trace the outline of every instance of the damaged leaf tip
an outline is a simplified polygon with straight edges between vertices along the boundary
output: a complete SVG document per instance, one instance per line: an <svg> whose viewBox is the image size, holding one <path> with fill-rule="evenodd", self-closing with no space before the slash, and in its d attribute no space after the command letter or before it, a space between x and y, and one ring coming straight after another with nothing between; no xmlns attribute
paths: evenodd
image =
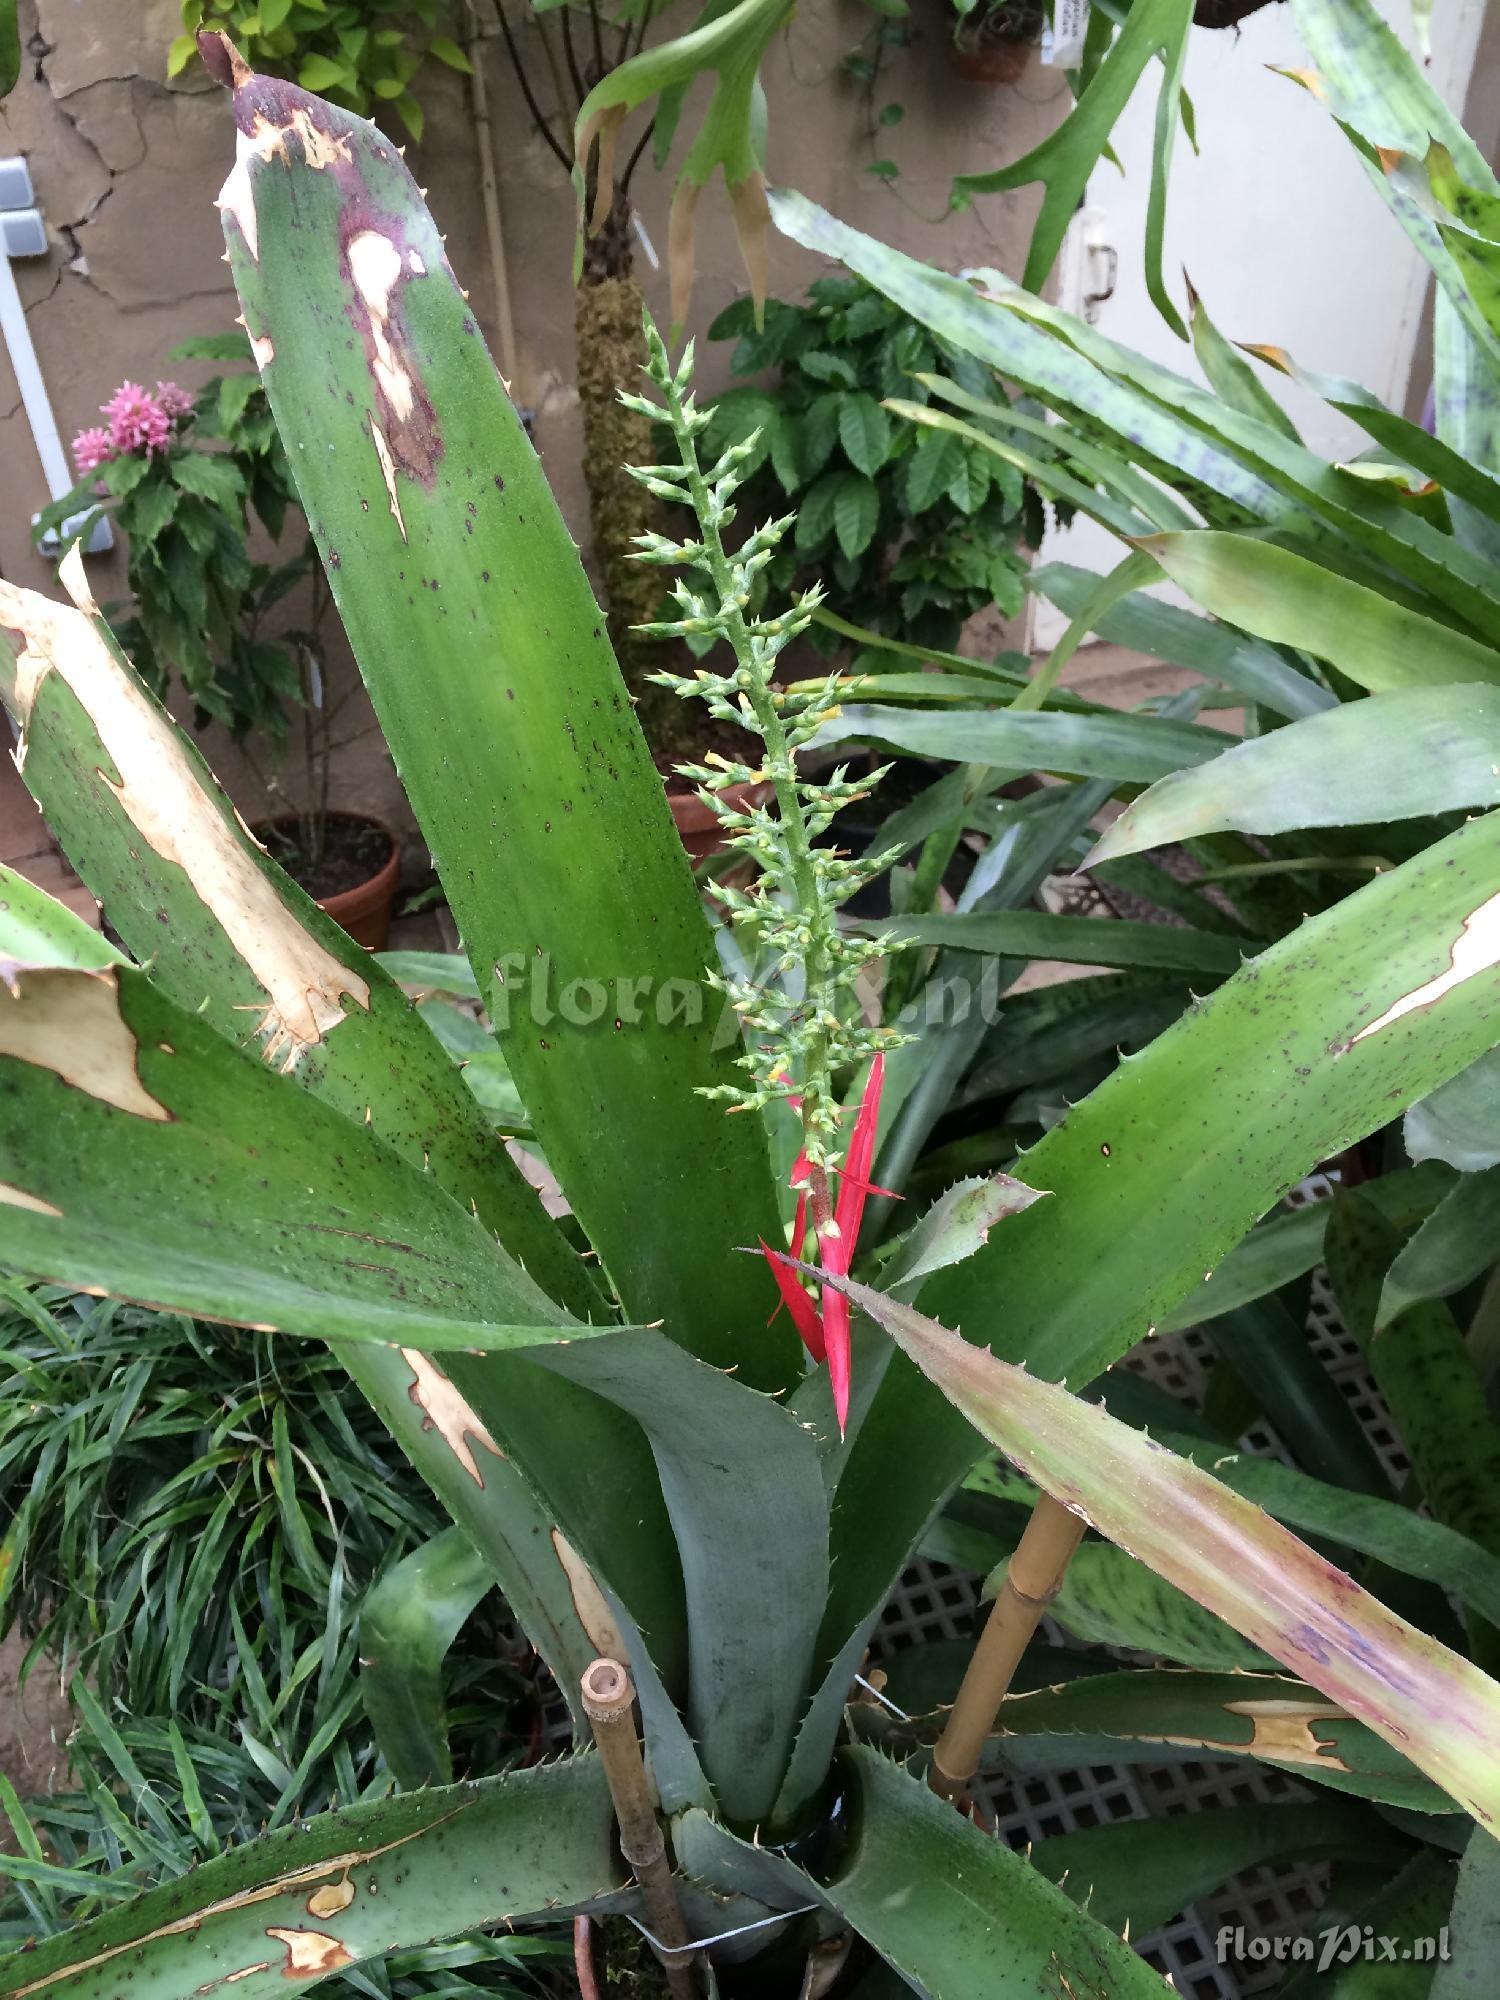
<svg viewBox="0 0 1500 2000"><path fill-rule="evenodd" d="M199 55L210 75L224 88L234 90L242 86L254 74L226 32L220 29L203 29L198 32L196 38Z"/></svg>

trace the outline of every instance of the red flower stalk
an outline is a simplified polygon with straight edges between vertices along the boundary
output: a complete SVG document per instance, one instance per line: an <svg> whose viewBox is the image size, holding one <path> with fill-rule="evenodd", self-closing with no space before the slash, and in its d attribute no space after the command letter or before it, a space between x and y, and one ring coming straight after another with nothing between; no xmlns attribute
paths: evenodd
<svg viewBox="0 0 1500 2000"><path fill-rule="evenodd" d="M870 1183L884 1074L884 1055L877 1052L872 1062L840 1179L840 1186L831 1221L818 1235L821 1265L834 1275L847 1276L853 1262L866 1199L870 1192L885 1193ZM851 1387L850 1315L847 1297L832 1287L823 1287L820 1312L795 1274L760 1241L783 1300L808 1351L816 1361L827 1361L836 1415L842 1435L846 1427ZM792 1238L792 1256L800 1256L809 1196L800 1192ZM802 1190L812 1173L804 1150L793 1165L789 1185Z"/></svg>

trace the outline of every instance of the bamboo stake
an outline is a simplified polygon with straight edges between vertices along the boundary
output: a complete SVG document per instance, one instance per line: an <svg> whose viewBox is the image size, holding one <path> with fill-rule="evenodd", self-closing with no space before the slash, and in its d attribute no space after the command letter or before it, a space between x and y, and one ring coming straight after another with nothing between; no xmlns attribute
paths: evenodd
<svg viewBox="0 0 1500 2000"><path fill-rule="evenodd" d="M473 0L466 0L469 54L471 65L469 85L487 240L494 292L497 339L500 349L501 372L509 393L519 405L529 400L518 380L519 362L510 291L485 64L485 52Z"/></svg>
<svg viewBox="0 0 1500 2000"><path fill-rule="evenodd" d="M928 1782L932 1790L961 1809L1018 1664L1044 1612L1060 1590L1068 1564L1085 1531L1087 1523L1042 1492L1008 1567L1006 1578L972 1656L946 1724L933 1753Z"/></svg>
<svg viewBox="0 0 1500 2000"><path fill-rule="evenodd" d="M694 1954L685 1949L687 1934L677 1899L663 1835L652 1804L633 1716L635 1693L628 1670L620 1661L596 1659L582 1677L582 1700L599 1751L619 1827L621 1850L641 1889L650 1931L665 1949L657 1949L674 2000L697 2000L697 1985L691 1970Z"/></svg>

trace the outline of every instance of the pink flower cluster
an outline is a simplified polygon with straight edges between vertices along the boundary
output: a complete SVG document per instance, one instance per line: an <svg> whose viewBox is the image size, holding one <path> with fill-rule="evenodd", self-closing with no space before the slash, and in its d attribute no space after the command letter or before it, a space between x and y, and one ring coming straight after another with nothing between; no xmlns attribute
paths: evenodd
<svg viewBox="0 0 1500 2000"><path fill-rule="evenodd" d="M100 411L109 421L108 428L95 426L80 431L72 441L73 458L80 478L120 456L143 453L150 455L166 448L173 438L177 421L193 412L193 398L173 382L158 381L154 395L139 384L125 380Z"/></svg>

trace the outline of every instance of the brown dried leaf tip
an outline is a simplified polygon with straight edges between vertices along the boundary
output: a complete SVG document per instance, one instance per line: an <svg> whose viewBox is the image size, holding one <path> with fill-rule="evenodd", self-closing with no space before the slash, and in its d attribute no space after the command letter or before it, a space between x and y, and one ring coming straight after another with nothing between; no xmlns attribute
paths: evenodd
<svg viewBox="0 0 1500 2000"><path fill-rule="evenodd" d="M225 89L235 90L248 80L254 72L224 31L204 29L197 33L196 40L200 57L213 79Z"/></svg>

